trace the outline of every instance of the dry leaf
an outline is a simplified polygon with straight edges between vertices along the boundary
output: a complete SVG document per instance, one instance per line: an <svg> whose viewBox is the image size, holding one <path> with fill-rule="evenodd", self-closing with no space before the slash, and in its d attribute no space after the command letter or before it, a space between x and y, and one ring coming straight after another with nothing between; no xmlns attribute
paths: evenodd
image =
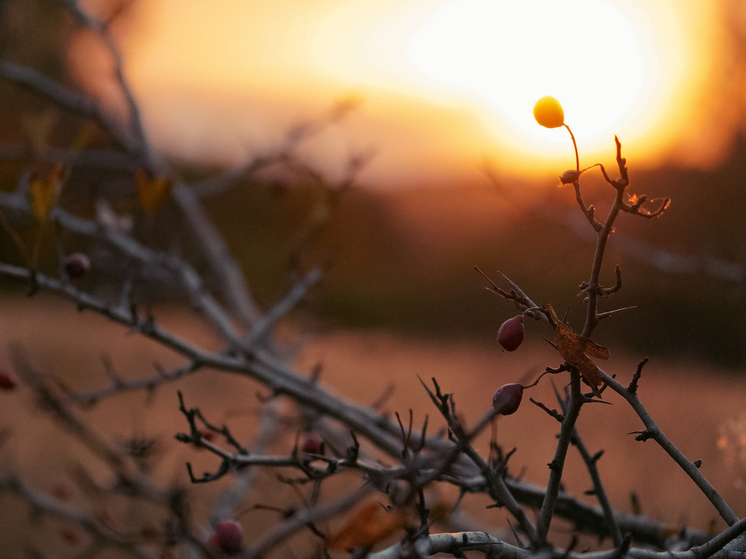
<svg viewBox="0 0 746 559"><path fill-rule="evenodd" d="M407 512L401 509L387 510L380 504L376 502L367 505L356 514L341 531L327 541L328 550L346 552L357 547L364 547L369 548L404 527L407 522Z"/></svg>
<svg viewBox="0 0 746 559"><path fill-rule="evenodd" d="M32 114L26 114L21 117L23 130L28 141L36 153L44 151L49 144L50 138L59 118L59 112L50 106L38 113Z"/></svg>
<svg viewBox="0 0 746 559"><path fill-rule="evenodd" d="M81 127L75 140L71 148L76 151L81 151L91 145L96 138L99 131L98 126L92 121L86 121Z"/></svg>
<svg viewBox="0 0 746 559"><path fill-rule="evenodd" d="M147 213L152 213L159 207L170 197L173 181L172 177L154 176L148 171L142 168L136 172L136 182L141 204Z"/></svg>
<svg viewBox="0 0 746 559"><path fill-rule="evenodd" d="M555 324L555 341L558 351L565 361L578 369L584 381L589 385L596 396L601 397L600 387L603 383L601 372L589 356L601 359L608 359L610 354L608 349L596 344L586 337L578 335L570 326L559 320L552 306L548 304L548 309Z"/></svg>
<svg viewBox="0 0 746 559"><path fill-rule="evenodd" d="M43 222L47 221L59 197L62 188L65 169L62 164L56 164L48 175L35 177L30 181L29 192L31 197L33 214L38 220Z"/></svg>

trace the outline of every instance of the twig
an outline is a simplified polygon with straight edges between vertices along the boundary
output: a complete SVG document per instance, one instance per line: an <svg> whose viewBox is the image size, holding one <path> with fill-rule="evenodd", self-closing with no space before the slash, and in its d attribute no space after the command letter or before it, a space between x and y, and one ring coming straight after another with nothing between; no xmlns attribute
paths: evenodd
<svg viewBox="0 0 746 559"><path fill-rule="evenodd" d="M507 292L498 286L478 267L474 265L474 269L490 283L490 287L485 287L485 289L513 302L517 308L527 315L537 320L541 320L552 325L548 313L538 306L525 294L521 288L500 271L497 272L503 279L509 283L511 287L511 291Z"/></svg>
<svg viewBox="0 0 746 559"><path fill-rule="evenodd" d="M261 313L249 289L239 265L231 255L224 241L214 225L207 216L198 199L188 186L178 182L174 185L172 196L182 214L189 224L194 236L195 241L200 245L202 252L208 260L221 285L221 291L234 311L245 326L251 326L261 318Z"/></svg>
<svg viewBox="0 0 746 559"><path fill-rule="evenodd" d="M436 390L435 395L426 384L420 379L421 383L436 406L441 412L448 423L449 427L455 436L461 449L477 466L487 482L491 490L491 494L497 504L506 506L518 522L521 528L533 543L537 541L537 531L509 490L502 477L496 474L489 465L476 451L471 444L471 439L480 430L490 423L496 415L495 411L488 413L468 435L450 409L454 407L452 395L442 395L437 382L433 379Z"/></svg>
<svg viewBox="0 0 746 559"><path fill-rule="evenodd" d="M632 380L627 388L628 392L632 394L636 394L638 387L639 380L640 380L643 368L649 360L646 356L642 361L639 362L636 370L633 376Z"/></svg>
<svg viewBox="0 0 746 559"><path fill-rule="evenodd" d="M127 153L137 152L137 146L122 128L120 124L109 115L103 111L99 104L90 98L72 90L31 68L8 61L0 61L0 77L42 96L61 108L90 119L99 124L105 130L110 132L117 144Z"/></svg>
<svg viewBox="0 0 746 559"><path fill-rule="evenodd" d="M326 518L337 516L349 510L355 506L373 491L373 487L366 484L341 498L327 504L319 505L296 512L292 518L283 523L280 527L266 535L241 555L245 559L254 559L264 556L274 547L295 533L305 528L310 524Z"/></svg>
<svg viewBox="0 0 746 559"><path fill-rule="evenodd" d="M537 523L537 534L536 545L540 548L546 544L546 539L553 515L559 491L567 451L578 415L583 403L583 397L580 387L580 374L576 371L571 371L571 390L570 397L564 417L553 460L549 465L550 473L546 494L539 513L539 519Z"/></svg>
<svg viewBox="0 0 746 559"><path fill-rule="evenodd" d="M78 525L91 536L97 545L114 547L141 559L150 559L149 555L140 552L137 548L143 544L142 538L135 538L106 529L98 524L94 519L76 510L69 504L43 492L33 489L25 484L18 478L14 476L0 476L0 493L14 493L30 504L33 510Z"/></svg>
<svg viewBox="0 0 746 559"><path fill-rule="evenodd" d="M244 347L249 349L259 344L278 320L287 313L299 302L304 298L311 287L320 281L323 275L319 268L315 268L309 272L294 285L284 298L271 309L259 320L255 322L251 330L245 337L243 343Z"/></svg>
<svg viewBox="0 0 746 559"><path fill-rule="evenodd" d="M700 470L693 462L689 461L663 433L644 407L636 393L629 390L606 373L601 371L605 383L628 402L643 422L646 427L645 431L649 437L655 440L674 460L695 483L713 505L725 522L730 526L738 522L738 517L721 496L707 480Z"/></svg>
<svg viewBox="0 0 746 559"><path fill-rule="evenodd" d="M597 463L604 451L600 451L594 455L591 456L584 444L576 427L573 434L572 443L578 450L585 463L592 480L593 486L593 492L602 508L609 533L615 546L618 547L622 545L622 534L617 523L598 470Z"/></svg>
<svg viewBox="0 0 746 559"><path fill-rule="evenodd" d="M447 533L433 534L419 539L410 546L400 543L379 552L367 555L368 559L404 559L410 557L430 557L440 553L444 553L463 558L465 551L480 551L487 557L491 559L528 559L531 555L530 551L514 546L484 532L462 532L460 533Z"/></svg>

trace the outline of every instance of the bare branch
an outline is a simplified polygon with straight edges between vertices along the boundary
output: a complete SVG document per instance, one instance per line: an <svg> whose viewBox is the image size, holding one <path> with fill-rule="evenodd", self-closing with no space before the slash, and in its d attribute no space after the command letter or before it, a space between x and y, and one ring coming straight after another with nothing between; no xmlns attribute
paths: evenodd
<svg viewBox="0 0 746 559"><path fill-rule="evenodd" d="M241 556L247 559L253 559L265 556L273 548L295 533L305 528L311 523L328 518L337 516L353 508L368 495L373 491L373 487L367 484L332 502L301 510L275 530L266 535L249 549L244 552Z"/></svg>
<svg viewBox="0 0 746 559"><path fill-rule="evenodd" d="M649 414L639 399L636 393L629 390L606 373L601 371L605 383L629 403L646 426L645 432L663 448L695 483L712 504L726 523L730 526L738 522L738 517L728 505L722 497L707 480L699 469L689 460L678 449L663 433Z"/></svg>
<svg viewBox="0 0 746 559"><path fill-rule="evenodd" d="M27 502L34 510L58 519L70 522L80 527L91 536L97 546L109 546L122 550L140 559L150 559L150 555L140 552L138 548L143 542L141 537L132 537L125 534L119 534L102 526L92 518L75 509L68 503L43 492L33 489L14 476L0 476L0 493L14 493Z"/></svg>
<svg viewBox="0 0 746 559"><path fill-rule="evenodd" d="M490 283L490 287L485 287L488 291L492 292L514 303L516 307L526 315L537 320L541 320L553 326L549 314L542 308L537 305L523 292L521 288L500 271L496 272L511 285L511 292L505 291L494 283L483 271L476 266L473 268Z"/></svg>
<svg viewBox="0 0 746 559"><path fill-rule="evenodd" d="M65 110L92 120L98 124L105 130L111 133L120 148L130 154L137 150L136 143L125 133L120 124L109 115L105 113L98 103L88 97L69 89L63 85L45 76L39 72L31 68L7 61L0 61L0 78L8 80L45 98L59 107Z"/></svg>

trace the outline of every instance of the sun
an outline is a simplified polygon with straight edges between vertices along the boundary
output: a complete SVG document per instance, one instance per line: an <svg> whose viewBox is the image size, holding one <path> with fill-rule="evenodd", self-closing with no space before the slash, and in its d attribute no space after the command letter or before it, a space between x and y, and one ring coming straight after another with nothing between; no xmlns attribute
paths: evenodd
<svg viewBox="0 0 746 559"><path fill-rule="evenodd" d="M317 113L334 98L351 94L366 99L361 111L346 125L353 143L359 138L382 149L376 167L385 178L418 177L427 169L434 169L429 177L462 177L487 159L503 172L516 176L545 176L574 162L573 151L566 132L539 127L533 119L533 104L546 95L558 99L578 142L583 164L592 164L612 154L614 134L625 144L625 153L638 165L652 166L668 160L707 165L716 158L728 132L712 125L720 110L712 95L724 56L721 3L696 0L386 0L347 0L285 1L283 10L268 0L225 0L206 13L197 1L161 0L153 4L159 34L128 63L128 72L150 99L160 99L148 112L156 130L190 130L186 133L169 133L171 142L197 154L231 152L242 159L247 136L261 144L264 122L285 122L295 111ZM216 138L205 139L193 124L200 114L190 106L197 98L214 96L215 102L243 107L246 92L264 104L249 124L229 116ZM195 29L187 46L181 39L185 29ZM189 120L176 114L180 95L185 113Z"/></svg>
<svg viewBox="0 0 746 559"><path fill-rule="evenodd" d="M634 110L655 72L646 61L635 27L625 13L610 3L597 0L524 0L520 2L487 0L460 0L446 3L434 10L414 31L406 47L406 55L414 70L441 88L462 96L466 95L493 111L519 134L565 142L565 138L537 127L532 115L533 104L542 96L551 95L561 102L573 127L580 140L609 135Z"/></svg>
<svg viewBox="0 0 746 559"><path fill-rule="evenodd" d="M507 172L537 176L564 163L573 154L566 134L538 127L532 116L533 104L547 94L561 102L584 157L593 160L608 154L616 134L626 143L628 155L651 162L670 156L672 147L693 133L692 114L696 115L705 91L709 65L717 51L712 29L716 12L709 3L679 0L523 0L376 0L374 9L363 1L347 3L318 27L312 55L317 67L330 76L378 92L391 91L422 101L421 107L443 107L443 113L462 111L464 123L479 122L468 129L472 139L466 137L467 126L444 125L444 138L451 136L465 158L467 149L497 163Z"/></svg>

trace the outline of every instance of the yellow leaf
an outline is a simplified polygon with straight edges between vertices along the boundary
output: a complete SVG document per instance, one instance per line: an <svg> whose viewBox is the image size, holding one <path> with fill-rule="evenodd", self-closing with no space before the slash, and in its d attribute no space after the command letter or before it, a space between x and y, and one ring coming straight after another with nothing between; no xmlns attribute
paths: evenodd
<svg viewBox="0 0 746 559"><path fill-rule="evenodd" d="M142 168L136 172L136 182L141 204L147 213L152 213L166 201L170 196L174 180L170 177L154 176L148 171Z"/></svg>
<svg viewBox="0 0 746 559"><path fill-rule="evenodd" d="M59 115L58 111L50 106L38 113L32 114L26 114L22 116L22 125L25 135L35 152L41 152L47 147L53 130L57 123Z"/></svg>
<svg viewBox="0 0 746 559"><path fill-rule="evenodd" d="M65 169L62 164L57 164L47 175L34 177L30 182L29 191L31 198L33 215L40 221L44 222L48 220L52 210L58 200L63 184L63 177Z"/></svg>
<svg viewBox="0 0 746 559"><path fill-rule="evenodd" d="M81 127L75 140L72 146L72 150L81 151L93 143L98 133L98 127L93 121L86 121Z"/></svg>
<svg viewBox="0 0 746 559"><path fill-rule="evenodd" d="M327 546L329 550L345 552L357 547L364 547L369 548L404 527L407 522L407 512L401 509L393 510L387 510L380 503L369 503L355 515L341 531L327 541Z"/></svg>
<svg viewBox="0 0 746 559"><path fill-rule="evenodd" d="M601 372L589 356L607 360L610 355L608 348L600 346L583 336L578 335L570 326L559 320L552 306L548 304L548 309L555 324L555 342L559 353L567 363L577 368L583 380L589 385L596 396L601 397L600 387L603 383Z"/></svg>

